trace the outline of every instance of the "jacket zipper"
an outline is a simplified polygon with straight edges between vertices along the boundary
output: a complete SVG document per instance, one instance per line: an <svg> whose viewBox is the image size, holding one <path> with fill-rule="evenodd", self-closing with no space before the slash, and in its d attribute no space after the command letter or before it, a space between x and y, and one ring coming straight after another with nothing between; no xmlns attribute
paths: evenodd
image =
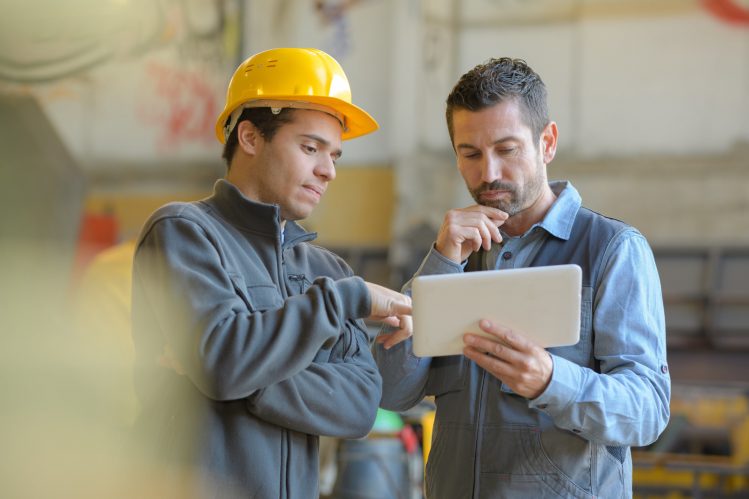
<svg viewBox="0 0 749 499"><path fill-rule="evenodd" d="M290 433L288 429L284 428L282 430L281 448L282 452L282 467L280 476L281 482L279 489L280 499L286 499L289 497L290 469ZM284 299L285 301L289 296L286 284L286 272L284 251L284 247L278 237L277 242L278 286Z"/></svg>
<svg viewBox="0 0 749 499"><path fill-rule="evenodd" d="M474 479L472 497L475 498L479 497L480 467L480 448L482 443L480 437L483 426L484 414L483 415L484 403L484 394L485 382L487 374L485 370L481 369L474 365L473 367L481 370L481 379L479 387L479 395L477 411L477 422L475 431L474 454Z"/></svg>
<svg viewBox="0 0 749 499"><path fill-rule="evenodd" d="M278 286L285 301L289 296L286 287L287 280L285 262L284 249L282 244L280 244L280 239L278 242L278 254L279 256L277 261L278 265Z"/></svg>
<svg viewBox="0 0 749 499"><path fill-rule="evenodd" d="M277 249L279 257L277 261L279 267L278 272L279 286L284 300L290 297L287 288L287 277L289 281L295 281L299 282L300 290L304 285L305 274L291 274L287 276L286 272L284 245L278 237L277 242ZM289 430L283 428L282 435L282 448L285 452L283 467L281 474L283 482L279 490L282 495L282 499L290 498L290 486L292 478L289 474L290 473L291 435ZM314 239L314 235L307 233L286 242L286 247L290 248L294 245L305 241Z"/></svg>

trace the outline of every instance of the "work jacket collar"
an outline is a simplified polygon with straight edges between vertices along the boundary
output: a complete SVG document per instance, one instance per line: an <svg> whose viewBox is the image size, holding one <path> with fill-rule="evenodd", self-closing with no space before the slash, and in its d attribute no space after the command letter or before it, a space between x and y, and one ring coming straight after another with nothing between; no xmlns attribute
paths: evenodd
<svg viewBox="0 0 749 499"><path fill-rule="evenodd" d="M232 183L224 179L220 179L215 182L212 196L205 201L214 206L225 218L238 228L267 236L281 239L281 234L283 230L283 246L287 247L299 242L312 240L317 237L317 233L307 231L294 221L288 221L282 226L279 206L274 204L268 204L255 201L248 198Z"/></svg>

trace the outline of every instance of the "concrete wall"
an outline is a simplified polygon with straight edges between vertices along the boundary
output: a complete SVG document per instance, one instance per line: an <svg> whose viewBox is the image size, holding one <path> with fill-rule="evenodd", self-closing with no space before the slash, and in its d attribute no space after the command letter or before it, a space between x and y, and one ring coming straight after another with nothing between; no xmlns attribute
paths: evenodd
<svg viewBox="0 0 749 499"><path fill-rule="evenodd" d="M563 155L553 162L548 169L550 178L569 178L578 189L588 207L625 221L640 229L652 245L660 247L689 246L749 246L749 150L745 149L722 155L698 156L643 156L635 159L579 160L571 161Z"/></svg>

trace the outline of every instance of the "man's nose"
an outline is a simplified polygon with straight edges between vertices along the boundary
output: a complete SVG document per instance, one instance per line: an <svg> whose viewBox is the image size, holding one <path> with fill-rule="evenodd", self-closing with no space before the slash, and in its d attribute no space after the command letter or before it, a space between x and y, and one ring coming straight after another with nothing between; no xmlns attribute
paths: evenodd
<svg viewBox="0 0 749 499"><path fill-rule="evenodd" d="M502 163L500 159L495 157L492 155L487 155L484 163L482 166L482 176L481 180L484 182L489 183L493 182L497 180L501 180L502 173Z"/></svg>
<svg viewBox="0 0 749 499"><path fill-rule="evenodd" d="M318 165L316 169L316 174L321 177L329 181L335 180L336 174L336 169L334 160L331 158L327 158L322 160Z"/></svg>

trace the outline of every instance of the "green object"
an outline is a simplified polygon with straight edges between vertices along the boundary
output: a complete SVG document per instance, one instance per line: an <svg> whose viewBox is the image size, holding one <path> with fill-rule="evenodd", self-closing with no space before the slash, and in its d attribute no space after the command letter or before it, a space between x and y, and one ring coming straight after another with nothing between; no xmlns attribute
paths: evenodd
<svg viewBox="0 0 749 499"><path fill-rule="evenodd" d="M378 433L397 433L403 428L404 424L402 418L398 413L379 408L377 413L373 428L372 428L371 432Z"/></svg>

